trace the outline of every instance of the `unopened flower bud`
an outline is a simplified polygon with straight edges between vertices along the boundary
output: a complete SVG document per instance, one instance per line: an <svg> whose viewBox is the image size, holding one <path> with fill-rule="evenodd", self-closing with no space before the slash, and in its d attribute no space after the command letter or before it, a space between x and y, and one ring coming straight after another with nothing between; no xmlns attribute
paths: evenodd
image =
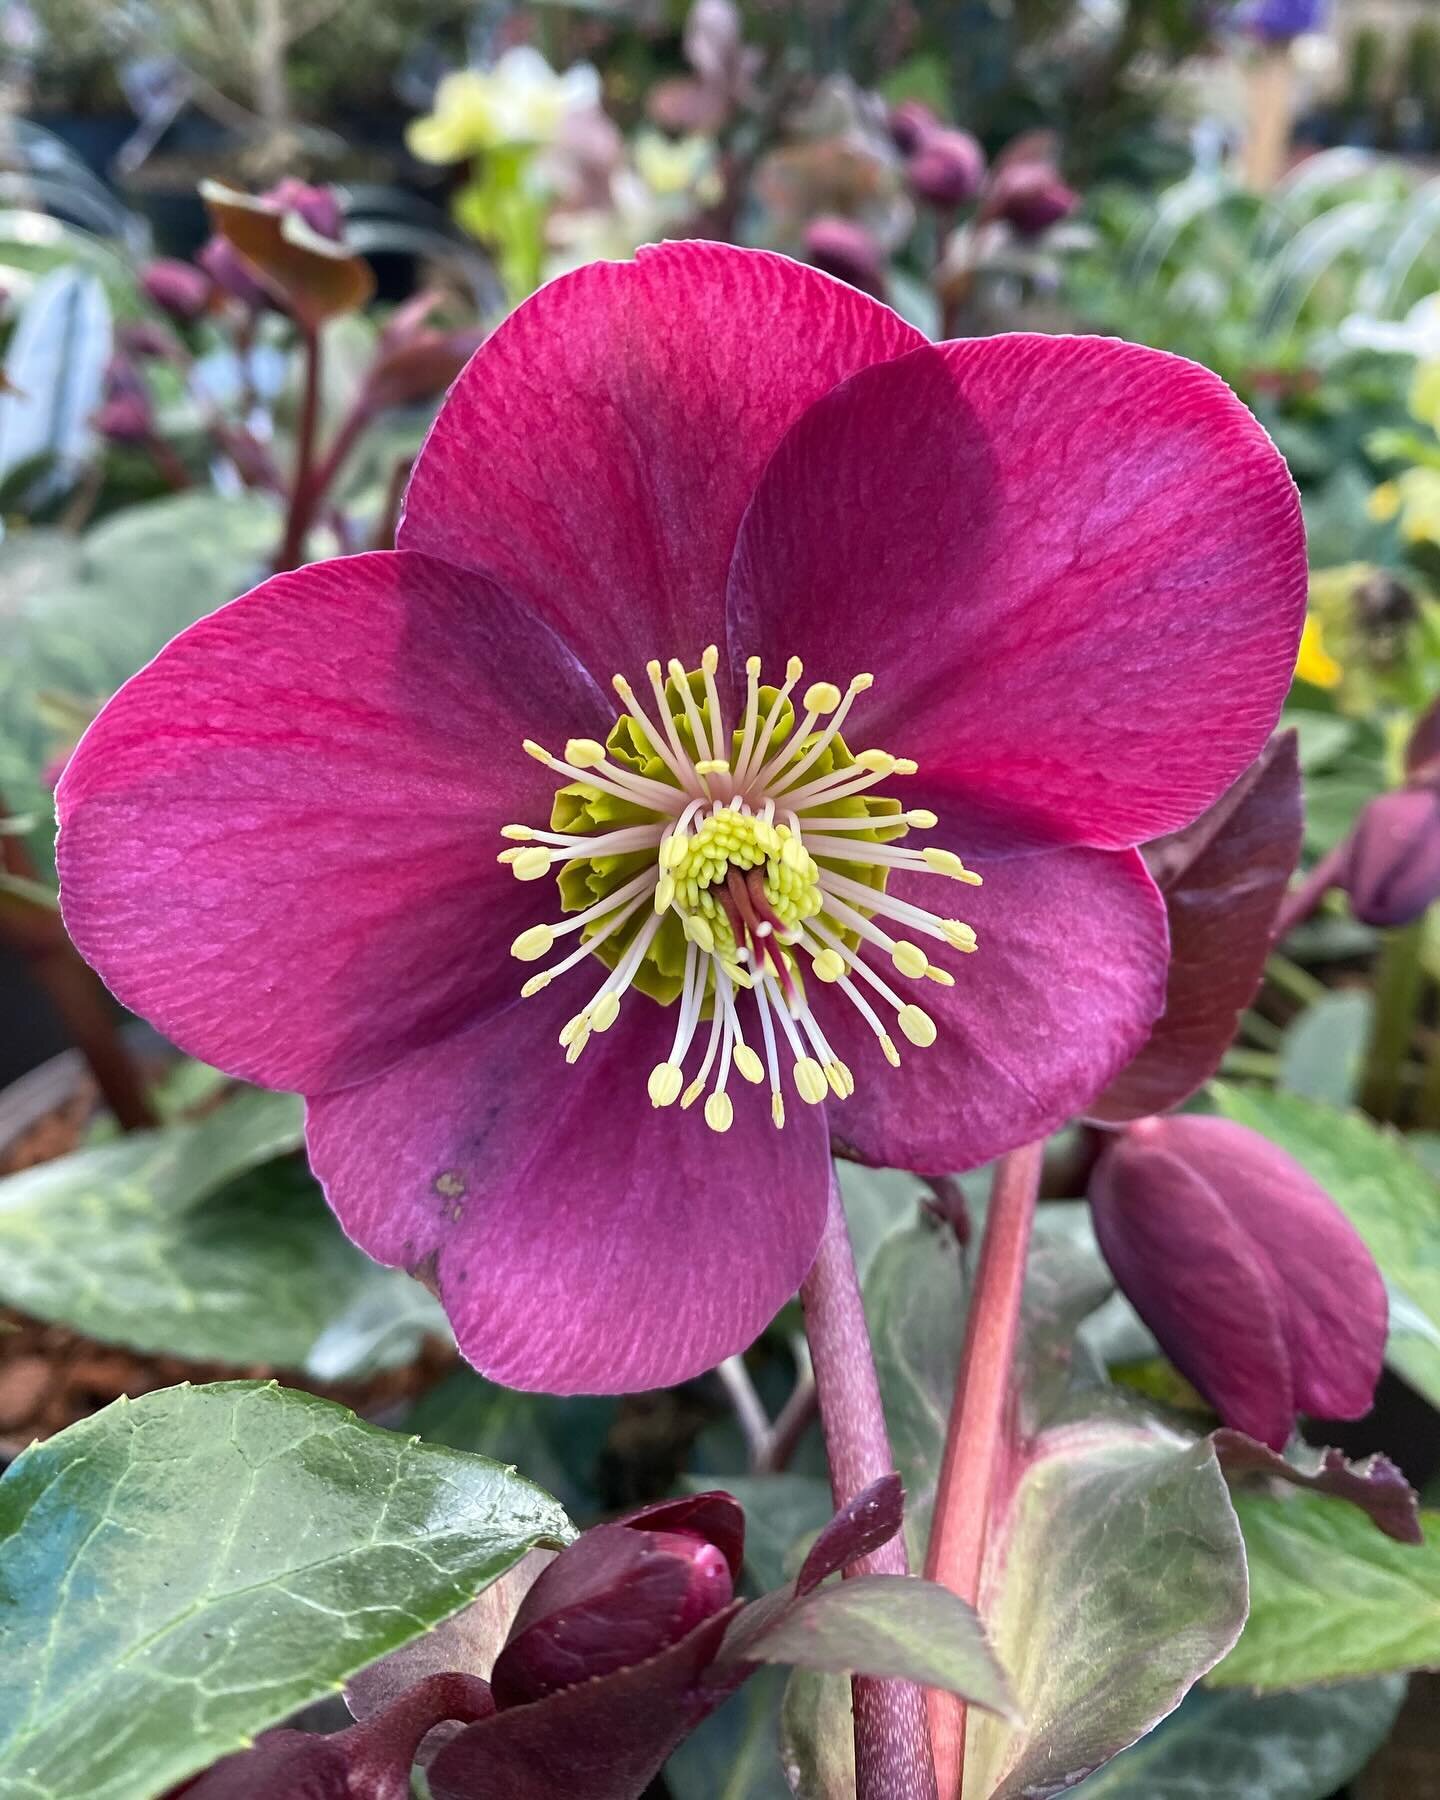
<svg viewBox="0 0 1440 1800"><path fill-rule="evenodd" d="M148 263L140 274L140 288L154 305L180 324L192 323L202 315L209 305L212 293L212 280L206 272L192 264L174 259L162 258Z"/></svg>
<svg viewBox="0 0 1440 1800"><path fill-rule="evenodd" d="M993 178L984 210L987 217L1005 219L1019 235L1030 237L1039 235L1075 211L1079 204L1079 196L1063 182L1053 165L1036 161L1022 161L1001 167Z"/></svg>
<svg viewBox="0 0 1440 1800"><path fill-rule="evenodd" d="M275 302L252 266L223 236L215 234L202 249L198 259L217 289L250 310L256 311L272 306Z"/></svg>
<svg viewBox="0 0 1440 1800"><path fill-rule="evenodd" d="M503 1709L524 1704L571 1686L639 1664L676 1644L699 1625L732 1604L734 1574L725 1549L697 1530L643 1529L644 1517L635 1524L602 1525L584 1533L546 1568L524 1597L492 1672L491 1683L497 1706Z"/></svg>
<svg viewBox="0 0 1440 1800"><path fill-rule="evenodd" d="M878 296L884 288L884 258L879 243L869 231L853 220L827 215L812 220L805 232L805 255L813 265L863 291Z"/></svg>
<svg viewBox="0 0 1440 1800"><path fill-rule="evenodd" d="M1382 793L1364 806L1350 838L1339 884L1347 890L1353 915L1364 923L1376 927L1404 926L1418 920L1440 896L1440 795L1429 783Z"/></svg>
<svg viewBox="0 0 1440 1800"><path fill-rule="evenodd" d="M168 359L174 354L176 347L175 340L167 328L152 320L122 321L116 328L116 342L127 355L138 360Z"/></svg>
<svg viewBox="0 0 1440 1800"><path fill-rule="evenodd" d="M932 132L943 129L939 120L932 110L921 101L912 99L901 103L892 109L888 120L891 138L903 155L912 155Z"/></svg>
<svg viewBox="0 0 1440 1800"><path fill-rule="evenodd" d="M266 207L280 214L296 213L311 230L323 237L339 241L343 234L343 217L338 198L333 188L308 184L294 177L286 177L264 193L260 199Z"/></svg>
<svg viewBox="0 0 1440 1800"><path fill-rule="evenodd" d="M907 161L906 175L910 188L917 198L935 207L946 209L967 204L976 197L985 175L985 156L979 141L967 131L938 128L925 135Z"/></svg>
<svg viewBox="0 0 1440 1800"><path fill-rule="evenodd" d="M1109 1144L1090 1179L1089 1196L1098 1242L1117 1282L1177 1368L1204 1394L1225 1422L1278 1450L1286 1445L1299 1412L1332 1419L1358 1418L1371 1407L1385 1344L1388 1306L1383 1281L1364 1243L1331 1199L1294 1160L1248 1128L1218 1117L1181 1115L1140 1120Z"/></svg>
<svg viewBox="0 0 1440 1800"><path fill-rule="evenodd" d="M112 443L129 445L143 443L150 437L153 426L153 410L148 389L134 365L126 357L118 355L112 358L106 372L104 399L94 415L95 428Z"/></svg>

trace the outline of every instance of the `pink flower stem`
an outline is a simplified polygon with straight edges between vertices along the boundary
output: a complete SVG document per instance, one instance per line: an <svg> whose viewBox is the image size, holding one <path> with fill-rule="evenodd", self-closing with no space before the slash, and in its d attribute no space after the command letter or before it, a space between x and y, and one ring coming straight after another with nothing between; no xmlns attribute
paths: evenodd
<svg viewBox="0 0 1440 1800"><path fill-rule="evenodd" d="M830 1470L832 1493L837 1509L893 1467L876 1372L847 1225L836 1185L832 1180L828 1214L817 1257L801 1291ZM856 1676L852 1682L857 1800L937 1800L922 1693L913 1683ZM908 1574L904 1536L899 1536L846 1569L847 1576L869 1573Z"/></svg>
<svg viewBox="0 0 1440 1800"><path fill-rule="evenodd" d="M312 471L320 407L321 370L321 347L319 330L314 327L302 327L305 372L303 393L297 435L296 460L285 534L274 565L277 572L296 568L303 559L306 538L314 512L314 500Z"/></svg>
<svg viewBox="0 0 1440 1800"><path fill-rule="evenodd" d="M310 485L310 504L312 511L324 500L358 440L374 418L374 410L367 392L362 392L336 432L327 453L314 470Z"/></svg>
<svg viewBox="0 0 1440 1800"><path fill-rule="evenodd" d="M991 1501L1002 1457L1006 1408L1017 1336L1026 1263L1043 1164L1043 1144L1036 1143L1002 1157L996 1166L936 1495L925 1573L973 1605L978 1604ZM961 1800L966 1726L966 1706L951 1694L928 1693L929 1722L941 1800Z"/></svg>

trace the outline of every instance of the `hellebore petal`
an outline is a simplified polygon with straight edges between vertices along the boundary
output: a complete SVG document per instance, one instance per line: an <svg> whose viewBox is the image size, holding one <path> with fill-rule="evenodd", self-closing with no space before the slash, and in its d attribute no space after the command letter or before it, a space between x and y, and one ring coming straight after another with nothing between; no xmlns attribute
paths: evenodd
<svg viewBox="0 0 1440 1800"><path fill-rule="evenodd" d="M602 1677L647 1660L678 1642L708 1618L729 1608L733 1599L733 1583L727 1561L718 1547L691 1533L645 1531L619 1524L598 1526L586 1532L545 1570L523 1600L490 1678L499 1708L526 1704L583 1681Z"/></svg>
<svg viewBox="0 0 1440 1800"><path fill-rule="evenodd" d="M862 1083L851 1098L830 1108L835 1142L863 1162L940 1174L979 1165L1004 1151L1043 1136L1082 1108L1138 1050L1163 1004L1168 945L1163 904L1137 853L1064 851L986 862L983 887L965 891L964 907L981 947L958 967L953 989L925 984L920 1002L940 1028L933 1046L905 1053L899 1106L881 1082ZM904 877L891 888L903 898L924 884Z"/></svg>
<svg viewBox="0 0 1440 1800"><path fill-rule="evenodd" d="M710 641L723 642L725 580L739 522L763 466L783 433L813 400L857 370L923 343L919 333L854 289L784 257L688 241L642 250L633 264L598 263L551 282L515 311L477 351L434 424L411 479L397 542L487 574L550 621L603 682L618 668L635 678L652 656L695 655Z"/></svg>
<svg viewBox="0 0 1440 1800"><path fill-rule="evenodd" d="M1299 1410L1334 1419L1358 1417L1371 1407L1383 1355L1388 1310L1383 1282L1361 1240L1332 1201L1291 1158L1242 1126L1217 1118L1186 1115L1141 1121L1105 1150L1091 1181L1090 1196L1097 1238L1116 1279L1178 1367L1213 1403L1225 1422L1277 1450L1283 1448Z"/></svg>
<svg viewBox="0 0 1440 1800"><path fill-rule="evenodd" d="M548 810L553 780L525 755L494 756L496 741L516 745L541 708L574 733L592 733L605 715L592 686L550 634L488 585L421 556L383 553L333 561L278 576L184 632L108 704L72 756L57 789L62 903L71 937L118 997L193 1054L259 1083L309 1092L367 1078L442 1035L515 1000L509 940L534 918L537 896L496 861L500 826L528 810Z"/></svg>
<svg viewBox="0 0 1440 1800"><path fill-rule="evenodd" d="M1289 879L1299 856L1303 831L1303 802L1294 732L1273 740L1250 770L1191 827L1146 847L1145 858L1164 897L1170 929L1171 951L1164 1012L1140 1051L1090 1108L1090 1117L1109 1123L1146 1117L1178 1105L1214 1073L1260 983Z"/></svg>
<svg viewBox="0 0 1440 1800"><path fill-rule="evenodd" d="M886 750L915 757L943 815L970 830L967 852L1024 841L1128 846L1186 825L1261 752L1294 670L1307 590L1303 532L1294 483L1263 429L1217 377L1176 357L1116 341L1015 335L929 347L860 373L810 408L786 436L761 479L737 544L729 601L732 640L768 658L797 654L841 680L854 669L877 673L866 716Z"/></svg>
<svg viewBox="0 0 1440 1800"><path fill-rule="evenodd" d="M1346 848L1344 867L1338 883L1348 892L1352 912L1362 922L1375 927L1398 927L1417 921L1440 895L1440 793L1429 784L1399 789L1377 795L1364 806Z"/></svg>
<svg viewBox="0 0 1440 1800"><path fill-rule="evenodd" d="M637 995L573 1068L566 1068L555 1038L575 1000L551 989L408 1059L380 1079L311 1100L307 1132L311 1161L347 1233L378 1261L414 1268L434 1258L435 1279L463 1352L483 1372L507 1386L560 1393L632 1391L686 1380L749 1344L798 1288L813 1259L825 1213L830 1172L823 1107L795 1106L783 1132L773 1129L765 1090L740 1083L723 1148L692 1112L626 1101L636 1073L664 1060L675 1032L672 1013Z"/></svg>

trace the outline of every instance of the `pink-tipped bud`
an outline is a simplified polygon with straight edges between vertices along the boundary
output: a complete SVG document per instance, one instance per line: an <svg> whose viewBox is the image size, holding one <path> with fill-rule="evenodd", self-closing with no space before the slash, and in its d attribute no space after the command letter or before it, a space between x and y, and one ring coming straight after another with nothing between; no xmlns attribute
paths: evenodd
<svg viewBox="0 0 1440 1800"><path fill-rule="evenodd" d="M912 155L932 132L943 129L939 120L932 110L919 100L907 100L892 109L888 122L892 140L901 153L907 156Z"/></svg>
<svg viewBox="0 0 1440 1800"><path fill-rule="evenodd" d="M906 174L910 188L918 199L937 208L949 209L969 203L980 191L986 168L984 152L978 140L966 131L937 128L923 137L907 161Z"/></svg>
<svg viewBox="0 0 1440 1800"><path fill-rule="evenodd" d="M154 305L180 324L191 324L204 313L209 305L213 291L211 278L204 270L189 263L163 257L147 264L140 274L140 288Z"/></svg>
<svg viewBox="0 0 1440 1800"><path fill-rule="evenodd" d="M876 238L859 223L842 217L825 215L811 221L805 232L806 259L816 267L867 293L879 296L884 288L884 256Z"/></svg>
<svg viewBox="0 0 1440 1800"><path fill-rule="evenodd" d="M127 445L143 443L150 437L153 427L153 409L149 391L134 364L124 355L116 355L106 369L104 397L94 416L94 424L99 433L112 443Z"/></svg>
<svg viewBox="0 0 1440 1800"><path fill-rule="evenodd" d="M343 217L338 198L333 188L308 184L293 177L286 177L259 197L265 206L278 214L293 213L298 215L309 228L320 236L339 241L343 234Z"/></svg>
<svg viewBox="0 0 1440 1800"><path fill-rule="evenodd" d="M986 217L1005 219L1020 236L1038 236L1074 212L1080 203L1079 196L1063 182L1053 166L1040 161L1021 161L1001 167L994 176L984 208Z"/></svg>
<svg viewBox="0 0 1440 1800"><path fill-rule="evenodd" d="M253 267L223 236L217 234L208 241L199 254L199 260L217 289L249 310L257 311L274 306L273 297L261 281Z"/></svg>
<svg viewBox="0 0 1440 1800"><path fill-rule="evenodd" d="M699 1625L730 1605L733 1597L733 1571L724 1549L694 1530L647 1530L618 1523L587 1530L544 1571L525 1596L492 1672L491 1683L497 1706L504 1710L646 1661L679 1642Z"/></svg>
<svg viewBox="0 0 1440 1800"><path fill-rule="evenodd" d="M1331 1420L1361 1417L1372 1405L1386 1339L1387 1301L1383 1280L1362 1240L1332 1200L1294 1160L1253 1131L1220 1117L1179 1115L1137 1121L1109 1144L1090 1179L1089 1195L1097 1239L1116 1280L1178 1369L1204 1394L1225 1422L1277 1450L1285 1446L1300 1412Z"/></svg>

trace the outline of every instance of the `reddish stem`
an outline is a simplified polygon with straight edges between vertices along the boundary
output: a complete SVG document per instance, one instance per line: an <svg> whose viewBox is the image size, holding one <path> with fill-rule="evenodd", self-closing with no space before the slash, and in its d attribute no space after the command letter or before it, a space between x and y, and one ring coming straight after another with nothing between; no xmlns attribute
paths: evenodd
<svg viewBox="0 0 1440 1800"><path fill-rule="evenodd" d="M172 492L181 492L190 488L193 484L190 472L171 446L156 434L152 432L147 434L144 446L156 468Z"/></svg>
<svg viewBox="0 0 1440 1800"><path fill-rule="evenodd" d="M836 1184L832 1176L827 1218L817 1257L801 1291L830 1469L832 1493L837 1509L894 1468L849 1235ZM852 1682L857 1800L937 1800L921 1689L910 1683L856 1676ZM899 1536L846 1569L846 1577L867 1573L908 1574L904 1535Z"/></svg>
<svg viewBox="0 0 1440 1800"><path fill-rule="evenodd" d="M973 1605L978 1603L991 1500L999 1467L1027 1256L1043 1162L1043 1144L1036 1143L1001 1157L995 1173L937 1491L925 1573ZM927 1697L939 1792L944 1800L961 1800L966 1726L966 1706L955 1696L931 1689Z"/></svg>
<svg viewBox="0 0 1440 1800"><path fill-rule="evenodd" d="M315 327L305 327L303 331L305 374L300 416L298 421L296 461L285 534L274 564L276 572L297 568L303 557L305 542L314 511L312 470L320 408L321 364L320 335Z"/></svg>
<svg viewBox="0 0 1440 1800"><path fill-rule="evenodd" d="M1298 885L1287 893L1278 913L1271 941L1276 946L1297 926L1306 920L1315 910L1324 896L1336 883L1343 870L1349 848L1348 841L1324 856Z"/></svg>

